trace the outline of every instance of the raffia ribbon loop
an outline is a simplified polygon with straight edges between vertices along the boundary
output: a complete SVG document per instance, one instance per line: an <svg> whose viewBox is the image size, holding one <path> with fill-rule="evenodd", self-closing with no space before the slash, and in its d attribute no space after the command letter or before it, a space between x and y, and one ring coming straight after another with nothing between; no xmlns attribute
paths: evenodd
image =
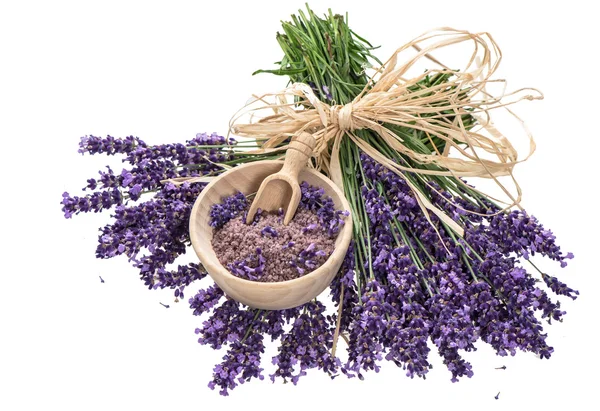
<svg viewBox="0 0 600 411"><path fill-rule="evenodd" d="M492 79L501 59L500 49L489 33L475 33L447 28L441 28L422 35L398 49L383 66L376 70L375 74L357 97L347 105L329 105L319 99L308 84L296 83L281 92L262 95L236 113L230 123L230 132L239 136L260 139L264 145L254 152L284 151L289 138L302 132L312 133L315 138L314 166L327 174L339 187L344 186L339 158L341 140L346 137L351 139L364 153L399 175L414 173L427 185L427 176L478 177L494 180L509 199L506 209L519 204L521 200L521 190L512 174L515 165L528 159L535 150L535 142L521 119L508 107L522 100L540 100L544 97L537 89L525 88L507 94L504 80ZM529 154L519 161L517 151L509 139L500 132L491 121L490 110L502 108L519 121L529 140ZM459 70L452 70L432 56L433 52L470 43L474 46L471 54L462 52L453 55L466 57L464 66ZM464 230L439 208L430 202L421 190L405 178L426 215L431 211L461 236ZM426 136L435 148L433 153L414 150L407 146L401 133L396 134L393 129L409 130ZM398 153L403 162L395 162L354 133L360 129L371 129L385 145ZM255 114L265 109L273 111L269 115L247 123L240 122L243 115L250 113ZM517 192L515 196L499 182L500 176L510 176ZM504 87L497 97L486 88L493 85ZM469 116L477 120L474 127L466 126L463 119ZM425 70L417 65L426 61L438 68ZM431 81L428 87L423 86L425 80L445 76L442 82ZM444 150L438 150L433 138L443 142ZM415 50L416 54L399 63L401 57ZM411 70L420 73L412 78L408 75Z"/></svg>

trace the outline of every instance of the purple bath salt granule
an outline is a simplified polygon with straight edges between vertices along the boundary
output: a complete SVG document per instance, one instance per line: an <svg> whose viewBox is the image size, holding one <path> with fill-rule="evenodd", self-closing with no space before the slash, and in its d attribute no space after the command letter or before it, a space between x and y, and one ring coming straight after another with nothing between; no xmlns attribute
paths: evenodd
<svg viewBox="0 0 600 411"><path fill-rule="evenodd" d="M257 217L251 225L244 224L250 203L241 192L226 198L211 209L211 224L215 229L212 241L213 248L219 260L232 274L245 279L262 282L276 282L290 280L308 274L322 265L333 252L336 238L348 214L344 211L335 210L333 201L324 195L323 190L302 182L302 198L295 216L287 226L282 222L283 210L257 213Z"/></svg>

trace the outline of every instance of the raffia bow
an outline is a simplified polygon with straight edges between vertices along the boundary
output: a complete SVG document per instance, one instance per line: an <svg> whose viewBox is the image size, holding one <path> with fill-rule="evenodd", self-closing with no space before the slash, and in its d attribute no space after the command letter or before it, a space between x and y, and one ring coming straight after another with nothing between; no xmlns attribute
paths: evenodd
<svg viewBox="0 0 600 411"><path fill-rule="evenodd" d="M367 85L353 101L345 105L330 105L318 99L309 85L296 83L280 92L257 96L231 119L230 130L235 135L263 140L263 146L256 153L285 150L288 145L282 145L289 137L304 131L312 133L317 142L313 155L315 159L313 166L325 172L340 187L344 187L339 158L340 142L346 135L367 155L399 175L407 172L435 176L476 177L493 179L510 199L506 208L518 205L521 200L521 191L512 173L514 166L530 157L535 150L535 143L521 119L507 107L521 100L543 99L543 95L538 90L527 88L495 97L485 89L491 83L505 84L505 80L491 80L501 59L500 49L488 33L473 33L446 28L442 28L423 35L396 50L389 60L378 69ZM504 108L522 124L529 140L529 154L519 161L517 151L508 139L494 127L490 119L490 110L500 107ZM428 154L419 153L403 144L403 139L385 125L395 125L425 132L428 137L437 137L445 142L445 149ZM466 42L473 42L474 49L462 71L451 70L430 54ZM402 156L423 167L412 167L408 161L402 164L393 161L355 134L358 129L370 129ZM437 207L416 187L406 179L428 219L430 210L459 234L463 234L463 228ZM438 73L452 75L447 82L415 90L415 86L427 76ZM433 62L440 68L427 70L414 78L405 78L409 70L424 58ZM243 115L249 112L254 113L265 109L273 110L273 114L245 124L239 123ZM497 180L502 176L510 176L516 188L516 197ZM462 120L467 114L477 119L478 127L468 130ZM399 57L414 49L417 53L399 65ZM523 94L530 91L534 94Z"/></svg>

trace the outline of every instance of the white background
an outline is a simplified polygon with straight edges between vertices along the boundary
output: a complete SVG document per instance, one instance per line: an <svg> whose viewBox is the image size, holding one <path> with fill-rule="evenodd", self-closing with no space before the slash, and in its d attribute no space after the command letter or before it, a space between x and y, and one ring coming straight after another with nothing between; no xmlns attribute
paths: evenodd
<svg viewBox="0 0 600 411"><path fill-rule="evenodd" d="M255 68L271 68L281 55L274 37L280 22L303 5L302 1L168 2L0 2L0 122L2 182L2 273L0 289L0 410L188 409L330 409L357 410L378 407L433 409L597 409L598 367L598 235L596 162L599 148L596 123L598 115L597 15L582 1L531 3L527 2L371 1L311 1L319 15L332 6L336 12L348 11L352 28L383 48L377 53L381 58L420 33L439 26L492 32L505 55L498 77L509 79L509 87L535 86L545 92L546 100L524 104L519 111L537 138L539 150L529 162L518 167L517 175L525 192L524 205L556 234L565 251L574 251L576 258L566 269L552 271L582 293L576 302L565 301L566 321L546 328L556 352L548 362L520 352L515 358L498 358L486 345L466 357L473 362L475 377L454 384L435 353L430 357L435 366L426 380L409 380L400 369L387 364L379 374L368 374L364 382L339 377L333 381L314 370L296 386L268 381L245 383L225 399L205 386L222 354L197 344L194 329L199 323L185 302L174 304L171 291L148 291L125 261L101 261L94 258L97 229L108 220L108 215L85 215L66 221L59 210L62 191L74 193L109 162L119 171L119 163L104 157L81 157L77 152L79 137L86 134L122 136L134 134L150 143L183 142L201 131L225 133L230 116L253 94L284 88L285 79L267 75L250 77ZM493 370L505 364L507 371Z"/></svg>

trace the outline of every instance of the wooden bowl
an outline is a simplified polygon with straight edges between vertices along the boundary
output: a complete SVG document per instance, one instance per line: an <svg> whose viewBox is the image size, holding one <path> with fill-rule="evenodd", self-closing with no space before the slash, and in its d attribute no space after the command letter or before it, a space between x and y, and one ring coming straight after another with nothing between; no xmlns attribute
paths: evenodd
<svg viewBox="0 0 600 411"><path fill-rule="evenodd" d="M259 282L243 279L233 275L220 263L212 247L213 228L209 224L209 214L212 205L237 192L248 194L256 192L264 178L281 170L283 162L266 160L242 165L231 169L209 183L202 191L195 203L190 216L190 236L193 247L200 261L217 285L230 297L253 308L273 310L291 308L304 304L319 295L330 283L340 268L348 248L352 235L352 223L351 216L346 217L346 221L337 237L334 250L325 263L315 270L301 277L291 280L279 282ZM332 198L336 209L349 211L350 207L341 190L330 180L319 172L306 168L300 172L299 181L304 181L313 186L323 187L325 195Z"/></svg>

